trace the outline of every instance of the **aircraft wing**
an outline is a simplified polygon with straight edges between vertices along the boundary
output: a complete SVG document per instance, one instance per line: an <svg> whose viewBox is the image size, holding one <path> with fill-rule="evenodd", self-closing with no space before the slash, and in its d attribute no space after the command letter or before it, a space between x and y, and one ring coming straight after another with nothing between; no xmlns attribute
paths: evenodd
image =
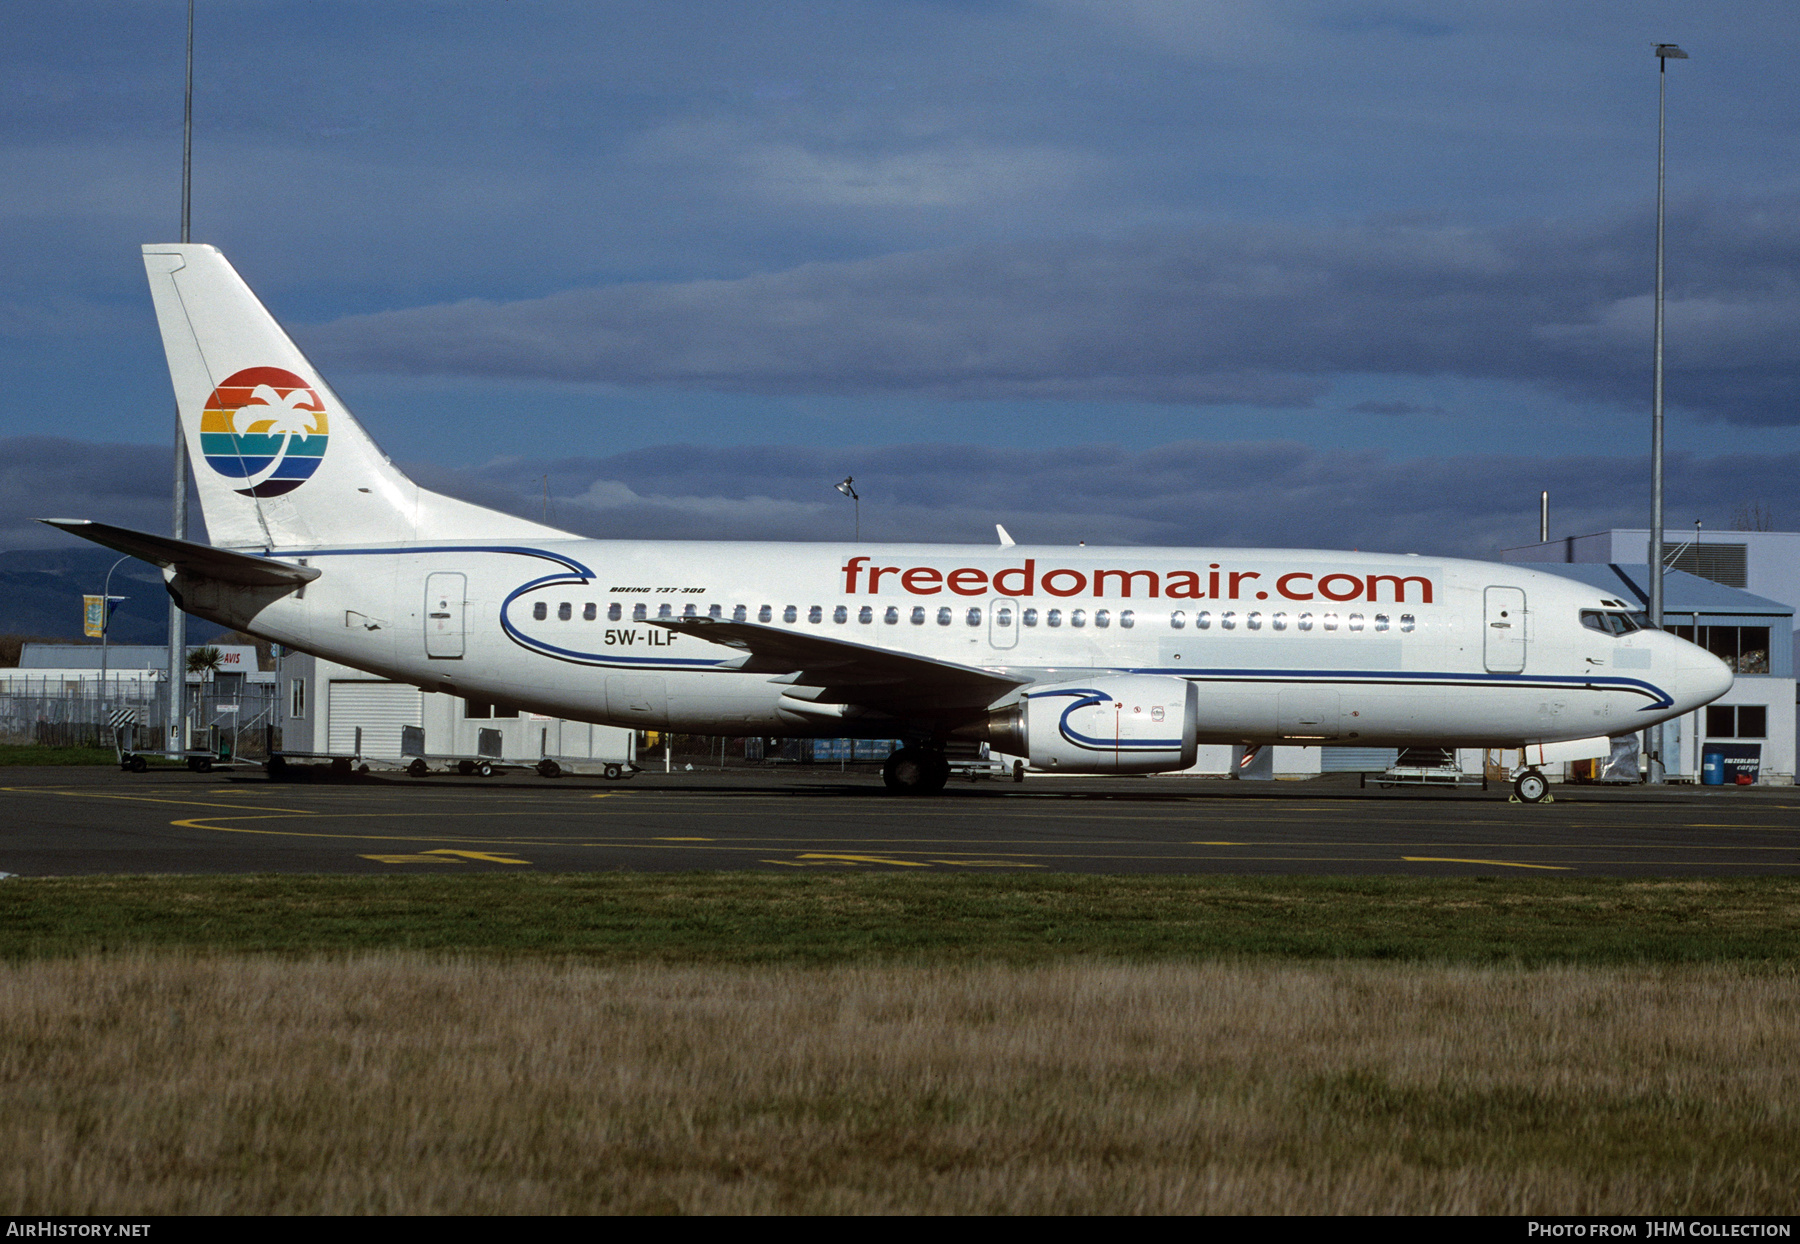
<svg viewBox="0 0 1800 1244"><path fill-rule="evenodd" d="M62 519L41 519L46 524L148 562L199 577L242 586L296 586L318 578L320 570L164 536L160 536L88 520Z"/></svg>
<svg viewBox="0 0 1800 1244"><path fill-rule="evenodd" d="M918 711L921 706L982 708L1030 679L1013 677L971 667L814 634L798 633L765 625L708 618L657 619L656 625L741 651L746 655L723 668L790 675L780 681L794 685L831 688L844 701L896 712Z"/></svg>

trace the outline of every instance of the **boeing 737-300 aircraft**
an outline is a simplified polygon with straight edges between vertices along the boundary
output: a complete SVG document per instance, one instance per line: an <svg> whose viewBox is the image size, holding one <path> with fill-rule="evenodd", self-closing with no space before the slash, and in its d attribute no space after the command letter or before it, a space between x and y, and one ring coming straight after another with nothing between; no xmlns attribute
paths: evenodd
<svg viewBox="0 0 1800 1244"><path fill-rule="evenodd" d="M1698 646L1639 624L1625 599L1517 565L1320 550L1115 548L949 545L615 541L588 539L421 489L387 459L216 248L186 244L144 246L144 258L211 545L78 520L45 520L82 537L161 565L170 591L188 613L397 681L562 717L634 728L733 736L904 738L884 772L891 789L926 793L943 788L947 739L984 739L1040 770L1094 775L1186 769L1201 742L1520 747L1628 733L1696 709L1731 687L1728 667ZM1542 798L1543 776L1529 768L1516 781L1522 798Z"/></svg>

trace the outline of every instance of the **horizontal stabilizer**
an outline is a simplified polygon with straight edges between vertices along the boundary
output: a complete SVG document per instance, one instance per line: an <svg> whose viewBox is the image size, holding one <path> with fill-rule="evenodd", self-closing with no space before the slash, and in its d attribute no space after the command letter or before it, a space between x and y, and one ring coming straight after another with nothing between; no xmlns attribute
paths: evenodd
<svg viewBox="0 0 1800 1244"><path fill-rule="evenodd" d="M918 699L939 705L984 706L1028 681L958 664L812 634L799 633L753 623L707 618L657 620L654 624L744 652L746 656L726 668L791 675L780 682L837 689L859 704L898 710Z"/></svg>
<svg viewBox="0 0 1800 1244"><path fill-rule="evenodd" d="M164 536L160 536L87 520L65 519L42 519L44 523L112 549L188 575L244 586L296 586L318 578L320 570Z"/></svg>

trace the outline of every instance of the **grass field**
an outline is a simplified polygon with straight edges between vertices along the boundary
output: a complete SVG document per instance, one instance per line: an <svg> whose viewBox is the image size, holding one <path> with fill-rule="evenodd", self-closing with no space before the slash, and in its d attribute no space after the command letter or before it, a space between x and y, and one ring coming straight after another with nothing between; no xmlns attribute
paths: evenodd
<svg viewBox="0 0 1800 1244"><path fill-rule="evenodd" d="M10 1213L721 1212L1796 1213L1792 1155L1800 1150L1800 884L1792 881L1522 881L603 874L402 878L16 879L0 882L0 1209Z"/></svg>
<svg viewBox="0 0 1800 1244"><path fill-rule="evenodd" d="M35 744L0 744L0 766L112 766L117 764L117 758L112 748L66 746L50 746ZM147 758L153 764L173 765L179 762Z"/></svg>

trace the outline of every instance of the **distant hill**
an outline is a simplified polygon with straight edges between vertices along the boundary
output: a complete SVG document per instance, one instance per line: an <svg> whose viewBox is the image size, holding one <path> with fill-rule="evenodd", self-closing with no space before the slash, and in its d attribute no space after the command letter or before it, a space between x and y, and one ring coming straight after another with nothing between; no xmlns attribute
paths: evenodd
<svg viewBox="0 0 1800 1244"><path fill-rule="evenodd" d="M102 593L108 570L120 555L100 547L0 552L0 633L76 640L82 637L82 595ZM111 593L128 598L115 606L109 638L120 643L167 643L168 596L157 568L136 559L128 559L112 574ZM196 621L190 623L210 630L212 624Z"/></svg>

